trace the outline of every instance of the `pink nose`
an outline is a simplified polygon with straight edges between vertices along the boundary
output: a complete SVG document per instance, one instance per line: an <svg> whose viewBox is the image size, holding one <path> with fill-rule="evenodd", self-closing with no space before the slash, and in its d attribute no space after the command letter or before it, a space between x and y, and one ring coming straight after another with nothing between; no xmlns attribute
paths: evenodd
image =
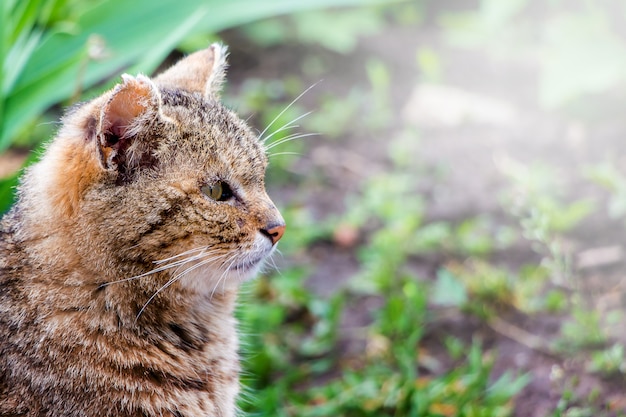
<svg viewBox="0 0 626 417"><path fill-rule="evenodd" d="M280 223L280 224L271 225L267 228L261 230L265 235L269 237L272 242L273 246L274 245L280 240L284 233L286 227L284 223Z"/></svg>

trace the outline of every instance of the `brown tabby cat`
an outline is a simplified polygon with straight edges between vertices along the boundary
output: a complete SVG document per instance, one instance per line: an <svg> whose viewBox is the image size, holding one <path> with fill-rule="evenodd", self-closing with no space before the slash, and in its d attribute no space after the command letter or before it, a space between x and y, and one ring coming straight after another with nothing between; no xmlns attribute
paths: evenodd
<svg viewBox="0 0 626 417"><path fill-rule="evenodd" d="M254 275L281 237L286 225L264 189L264 176L267 160L261 140L233 113L222 106L217 96L225 71L225 47L215 45L189 56L156 78L123 76L123 82L107 93L71 111L40 162L27 171L18 190L18 201L0 225L0 416L235 416L238 384L238 345L233 311L238 283Z"/></svg>

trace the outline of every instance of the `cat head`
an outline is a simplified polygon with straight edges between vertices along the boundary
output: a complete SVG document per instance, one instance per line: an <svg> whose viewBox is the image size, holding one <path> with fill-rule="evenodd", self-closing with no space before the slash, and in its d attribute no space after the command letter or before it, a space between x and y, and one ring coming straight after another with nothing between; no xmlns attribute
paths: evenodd
<svg viewBox="0 0 626 417"><path fill-rule="evenodd" d="M285 226L283 219L264 189L264 174L268 162L263 145L247 125L219 102L219 93L225 72L226 48L216 44L183 59L156 78L123 75L121 82L110 91L70 112L64 119L62 128L48 147L41 161L29 170L20 188L20 205L32 221L27 230L56 253L57 259L74 257L94 269L94 276L106 282L138 276L166 275L176 278L176 282L198 291L215 291L254 274L282 236Z"/></svg>

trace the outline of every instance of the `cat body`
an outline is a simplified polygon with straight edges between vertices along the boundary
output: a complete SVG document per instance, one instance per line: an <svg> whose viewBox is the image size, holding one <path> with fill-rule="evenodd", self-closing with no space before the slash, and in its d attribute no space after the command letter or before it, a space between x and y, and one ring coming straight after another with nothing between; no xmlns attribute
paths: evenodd
<svg viewBox="0 0 626 417"><path fill-rule="evenodd" d="M217 44L187 57L155 79L127 76L112 90L70 112L39 163L28 169L19 186L17 204L0 222L0 416L211 416L230 417L236 414L235 399L239 389L236 324L233 315L238 284L254 275L284 232L284 221L264 190L264 174L267 163L264 146L243 122L218 102L218 93L225 71L225 49Z"/></svg>

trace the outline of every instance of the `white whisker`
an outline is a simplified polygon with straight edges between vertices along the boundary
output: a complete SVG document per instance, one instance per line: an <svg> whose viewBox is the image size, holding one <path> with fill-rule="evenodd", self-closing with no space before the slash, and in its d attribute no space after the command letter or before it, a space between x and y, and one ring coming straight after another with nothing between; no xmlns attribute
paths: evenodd
<svg viewBox="0 0 626 417"><path fill-rule="evenodd" d="M135 323L137 321L150 302L162 291L170 286L175 282L177 281L179 275L175 275L177 276L172 277L168 282L158 289L146 302L139 311L135 319Z"/></svg>
<svg viewBox="0 0 626 417"><path fill-rule="evenodd" d="M273 136L277 134L286 130L287 130L300 127L300 125L294 124L296 122L311 114L314 111L310 111L305 113L286 123L281 127L270 134L266 137L260 140L264 143Z"/></svg>
<svg viewBox="0 0 626 417"><path fill-rule="evenodd" d="M276 141L272 143L267 147L266 146L266 151L267 151L275 147L284 143L303 138L308 137L315 136L319 136L319 134L317 133L309 133L305 134L296 134L290 135L286 137Z"/></svg>
<svg viewBox="0 0 626 417"><path fill-rule="evenodd" d="M174 259L182 257L191 253L197 252L200 251L204 251L208 249L206 246L202 246L197 248L191 249L168 258L163 259L155 261L153 262L156 264L161 264Z"/></svg>
<svg viewBox="0 0 626 417"><path fill-rule="evenodd" d="M179 274L177 274L177 277L182 277L197 269L202 267L217 260L226 256L226 254L225 254L223 255L222 255L206 259L186 269Z"/></svg>
<svg viewBox="0 0 626 417"><path fill-rule="evenodd" d="M275 135L281 132L300 127L300 125L294 125L290 124L294 121L287 123L267 136L267 137L262 139L261 142L264 143L269 139Z"/></svg>
<svg viewBox="0 0 626 417"><path fill-rule="evenodd" d="M278 153L274 153L268 154L268 158L271 158L276 156L287 155L293 155L302 156L302 154L297 152L276 152Z"/></svg>
<svg viewBox="0 0 626 417"><path fill-rule="evenodd" d="M167 283L160 287L146 302L142 307L138 313L135 320L137 320L153 299L160 293L182 278L189 273L194 270L210 263L225 256L225 254L216 257L212 257L203 260L197 264L193 265L179 273L174 274L171 279L167 281ZM190 262L198 259L196 255L196 257L192 257L186 262Z"/></svg>
<svg viewBox="0 0 626 417"><path fill-rule="evenodd" d="M237 252L234 252L231 256L231 258L223 262L221 266L224 266L228 261L229 263L227 267L226 267L220 276L220 277L217 281L211 293L210 299L211 297L212 299L219 285L222 280L225 280L226 276L230 269L237 260Z"/></svg>
<svg viewBox="0 0 626 417"><path fill-rule="evenodd" d="M318 81L309 87L303 92L298 96L269 123L259 136L259 140L263 142L264 141L263 136L272 125L294 104L303 96L309 91L322 81Z"/></svg>
<svg viewBox="0 0 626 417"><path fill-rule="evenodd" d="M191 253L200 251L201 253L163 265L144 273L135 276L101 284L101 287L119 283L127 282L133 280L141 278L160 272L173 268L177 268L194 261L218 252L214 250L206 251L206 247L203 247L190 250L163 260L154 261L155 264L160 264L179 257L187 255Z"/></svg>
<svg viewBox="0 0 626 417"><path fill-rule="evenodd" d="M269 261L272 265L273 268L279 275L283 275L282 274L279 267L277 265L273 256L270 256Z"/></svg>

